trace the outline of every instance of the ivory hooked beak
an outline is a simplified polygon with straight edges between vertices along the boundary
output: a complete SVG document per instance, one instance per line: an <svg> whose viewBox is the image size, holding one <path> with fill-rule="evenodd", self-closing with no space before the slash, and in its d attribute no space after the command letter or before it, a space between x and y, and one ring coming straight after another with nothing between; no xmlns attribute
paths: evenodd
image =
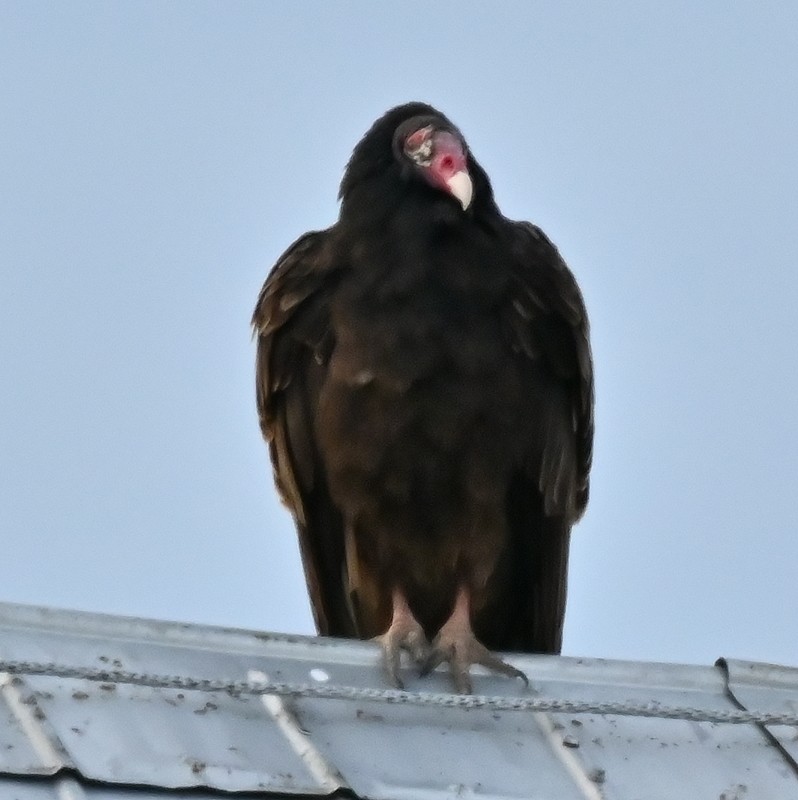
<svg viewBox="0 0 798 800"><path fill-rule="evenodd" d="M462 206L463 210L467 210L471 203L473 192L473 185L468 172L464 170L460 170L445 181L453 196L458 199Z"/></svg>

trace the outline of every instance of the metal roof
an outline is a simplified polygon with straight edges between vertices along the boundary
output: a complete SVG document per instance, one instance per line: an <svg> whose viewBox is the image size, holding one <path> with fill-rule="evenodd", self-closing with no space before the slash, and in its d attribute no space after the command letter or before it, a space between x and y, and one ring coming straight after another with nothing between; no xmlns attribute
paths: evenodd
<svg viewBox="0 0 798 800"><path fill-rule="evenodd" d="M723 800L798 800L798 726L695 720L738 715L741 708L798 719L798 669L730 660L708 667L545 656L509 656L530 677L532 688L475 670L475 691L501 700L444 697L451 690L445 673L408 681L408 694L385 692L374 644L272 634L0 604L0 800L164 800L179 797L216 800L234 791L238 800L329 796L381 800L442 800L472 798L546 800L665 800L692 798ZM278 694L256 693L265 680ZM672 713L685 718L661 718L659 713ZM536 711L536 703L559 711Z"/></svg>

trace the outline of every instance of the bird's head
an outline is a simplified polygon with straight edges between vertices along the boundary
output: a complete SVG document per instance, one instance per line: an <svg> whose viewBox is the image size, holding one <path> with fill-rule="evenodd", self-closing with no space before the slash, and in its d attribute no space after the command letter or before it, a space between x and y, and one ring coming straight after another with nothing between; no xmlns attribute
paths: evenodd
<svg viewBox="0 0 798 800"><path fill-rule="evenodd" d="M412 179L415 174L435 189L449 193L459 201L464 211L470 207L473 194L473 184L467 165L467 148L460 132L437 115L413 116L397 127L393 139L393 155L402 167L404 175Z"/></svg>
<svg viewBox="0 0 798 800"><path fill-rule="evenodd" d="M345 206L349 200L360 199L356 204L360 209L367 203L378 203L389 196L398 202L409 196L437 204L441 199L455 208L459 205L461 214L472 212L478 202L492 204L492 193L487 176L474 159L460 131L441 113L427 104L414 102L391 109L376 121L355 148L344 175L339 194Z"/></svg>

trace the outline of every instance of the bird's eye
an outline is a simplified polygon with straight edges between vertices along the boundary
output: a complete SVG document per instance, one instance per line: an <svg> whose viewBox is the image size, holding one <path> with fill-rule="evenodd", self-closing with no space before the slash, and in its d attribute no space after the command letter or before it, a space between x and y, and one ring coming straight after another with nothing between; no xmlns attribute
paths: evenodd
<svg viewBox="0 0 798 800"><path fill-rule="evenodd" d="M405 140L403 148L406 155L419 165L427 165L431 162L433 147L433 138L432 140L433 128L430 126L425 126L408 135Z"/></svg>

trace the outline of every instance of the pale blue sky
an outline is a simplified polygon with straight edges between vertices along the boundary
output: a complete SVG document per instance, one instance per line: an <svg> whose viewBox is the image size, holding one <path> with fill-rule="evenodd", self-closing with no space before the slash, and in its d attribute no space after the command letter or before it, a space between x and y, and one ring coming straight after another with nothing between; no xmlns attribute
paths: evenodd
<svg viewBox="0 0 798 800"><path fill-rule="evenodd" d="M796 533L798 347L798 5L791 3L456 3L76 2L0 2L0 600L295 632L313 630L291 522L276 500L255 414L249 316L260 286L276 257L297 235L335 220L337 183L352 147L375 117L394 104L417 98L435 104L459 125L490 176L504 213L537 222L553 238L581 282L592 321L598 399L592 505L574 533L565 647L567 654L708 663L722 655L798 664L798 537Z"/></svg>

